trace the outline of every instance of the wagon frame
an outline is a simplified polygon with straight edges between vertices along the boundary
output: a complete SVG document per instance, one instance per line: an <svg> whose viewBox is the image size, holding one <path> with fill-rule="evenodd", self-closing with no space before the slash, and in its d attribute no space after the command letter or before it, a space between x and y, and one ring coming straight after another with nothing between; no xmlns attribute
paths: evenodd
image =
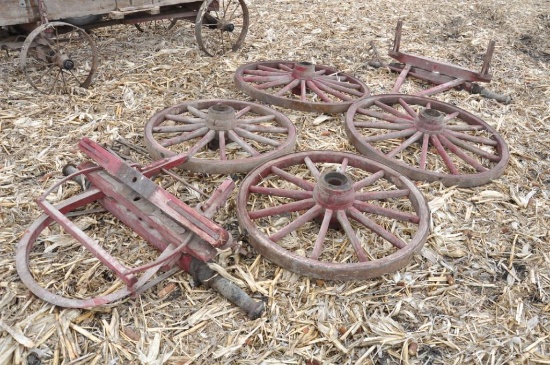
<svg viewBox="0 0 550 365"><path fill-rule="evenodd" d="M76 86L86 88L91 84L98 65L98 50L94 40L89 34L92 29L120 24L133 24L141 32L160 24L168 31L179 20L195 22L195 38L200 49L209 56L221 55L229 51L236 51L241 47L248 31L249 23L248 9L244 0L95 0L82 2L77 0L60 1L56 0L0 0L0 8L4 9L0 17L0 26L8 36L0 37L0 49L11 50L20 50L20 67L30 85L40 92L48 94L60 89L66 91Z"/></svg>

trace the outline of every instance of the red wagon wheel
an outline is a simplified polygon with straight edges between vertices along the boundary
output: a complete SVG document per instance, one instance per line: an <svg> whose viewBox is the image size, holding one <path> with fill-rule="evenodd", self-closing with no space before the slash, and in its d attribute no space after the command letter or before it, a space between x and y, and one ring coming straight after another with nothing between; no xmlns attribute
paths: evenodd
<svg viewBox="0 0 550 365"><path fill-rule="evenodd" d="M98 60L98 54L96 45L92 38L82 29L71 24L62 22L51 22L40 26L30 33L22 46L20 58L20 66L30 84L39 91L48 94L59 90L65 92L70 91L71 87L81 87L86 88L90 86L93 75L97 68Z"/></svg>
<svg viewBox="0 0 550 365"><path fill-rule="evenodd" d="M493 128L476 116L453 105L423 97L392 94L374 96L358 102L350 107L346 116L346 132L353 145L362 153L368 157L385 164L414 180L440 181L447 186L471 187L484 184L500 176L504 171L509 159L508 146Z"/></svg>
<svg viewBox="0 0 550 365"><path fill-rule="evenodd" d="M195 25L195 36L200 49L210 56L222 55L231 51L235 52L241 47L247 34L249 26L249 14L248 9L244 0L204 0L197 14Z"/></svg>
<svg viewBox="0 0 550 365"><path fill-rule="evenodd" d="M250 63L237 68L235 82L238 88L254 98L270 104L303 111L325 113L338 113L346 111L353 102L370 95L368 87L361 81L353 77L326 66L317 65L307 62L268 61L264 62Z"/></svg>
<svg viewBox="0 0 550 365"><path fill-rule="evenodd" d="M413 254L423 246L429 230L429 211L426 201L413 183L390 168L361 156L342 152L324 151L308 151L284 156L260 166L248 174L240 188L237 201L239 223L249 234L250 242L258 252L273 262L293 272L324 279L347 280L371 278L397 270L409 262Z"/></svg>
<svg viewBox="0 0 550 365"><path fill-rule="evenodd" d="M153 158L159 159L179 153L188 153L191 157L182 167L191 171L226 174L247 172L260 164L282 155L293 151L296 140L296 129L289 119L281 113L260 104L242 101L214 99L182 103L164 110L154 115L145 126L145 139L146 145Z"/></svg>

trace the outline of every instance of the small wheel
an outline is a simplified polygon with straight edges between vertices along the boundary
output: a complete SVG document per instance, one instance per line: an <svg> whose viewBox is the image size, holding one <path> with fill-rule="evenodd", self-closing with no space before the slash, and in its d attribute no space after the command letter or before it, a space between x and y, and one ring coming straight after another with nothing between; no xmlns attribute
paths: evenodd
<svg viewBox="0 0 550 365"><path fill-rule="evenodd" d="M497 131L479 118L453 105L423 97L393 94L374 96L360 101L351 106L347 113L345 126L348 137L355 147L364 155L387 165L414 180L440 181L447 186L469 187L482 185L502 175L509 160L508 147Z"/></svg>
<svg viewBox="0 0 550 365"><path fill-rule="evenodd" d="M85 88L89 87L92 81L93 75L97 68L98 60L98 54L96 45L92 38L82 29L68 23L60 22L52 22L42 25L32 31L26 39L21 50L20 66L30 84L37 90L46 94L58 91L67 92L74 86Z"/></svg>
<svg viewBox="0 0 550 365"><path fill-rule="evenodd" d="M429 229L429 210L425 199L412 182L386 166L354 154L331 151L308 151L287 155L263 164L248 174L241 184L237 200L238 222L247 232L254 248L264 257L288 270L301 274L323 279L342 280L367 279L397 270L406 265L414 253L421 249L427 237Z"/></svg>
<svg viewBox="0 0 550 365"><path fill-rule="evenodd" d="M281 113L262 105L243 101L213 99L183 103L166 109L154 115L145 125L145 141L148 149L155 160L181 153L188 153L191 158L180 166L186 169L199 172L227 174L247 172L260 164L282 155L293 151L296 140L296 129L289 119Z"/></svg>
<svg viewBox="0 0 550 365"><path fill-rule="evenodd" d="M371 95L368 88L362 81L326 66L317 65L307 62L267 61L265 62L249 63L238 68L235 75L235 82L238 88L254 98L267 103L287 108L310 112L329 113L337 113L344 112L356 101Z"/></svg>
<svg viewBox="0 0 550 365"><path fill-rule="evenodd" d="M195 24L195 36L200 49L210 56L222 55L231 51L237 51L242 45L248 31L249 23L249 14L248 9L244 0L204 0L198 12Z"/></svg>
<svg viewBox="0 0 550 365"><path fill-rule="evenodd" d="M137 30L141 32L159 33L163 33L172 29L177 23L177 19L163 19L159 20L154 20L138 23L133 24Z"/></svg>

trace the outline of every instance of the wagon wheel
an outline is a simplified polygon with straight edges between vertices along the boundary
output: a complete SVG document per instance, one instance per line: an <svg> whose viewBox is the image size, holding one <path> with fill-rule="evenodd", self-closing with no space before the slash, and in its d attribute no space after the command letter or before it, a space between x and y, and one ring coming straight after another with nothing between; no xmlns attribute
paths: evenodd
<svg viewBox="0 0 550 365"><path fill-rule="evenodd" d="M98 54L96 45L92 38L82 29L70 24L61 22L51 22L42 25L32 31L26 39L21 50L20 66L28 81L36 90L48 94L58 90L67 92L73 87L89 87L98 62Z"/></svg>
<svg viewBox="0 0 550 365"><path fill-rule="evenodd" d="M267 103L293 109L310 112L331 113L345 112L354 102L371 94L368 88L362 81L326 66L317 65L307 62L267 61L265 62L249 63L238 68L235 77L237 87L252 97Z"/></svg>
<svg viewBox="0 0 550 365"><path fill-rule="evenodd" d="M265 106L249 102L217 99L183 103L164 110L156 114L145 124L145 140L148 150L156 160L179 153L187 153L192 157L181 167L194 171L229 174L247 172L260 164L287 153L293 151L296 140L295 126L283 114Z"/></svg>
<svg viewBox="0 0 550 365"><path fill-rule="evenodd" d="M423 97L392 94L371 97L356 103L347 111L345 128L348 137L356 148L368 157L385 164L391 167L412 179L430 181L440 181L445 185L467 187L482 185L498 177L503 173L509 159L508 146L494 129L479 118L453 105Z"/></svg>
<svg viewBox="0 0 550 365"><path fill-rule="evenodd" d="M421 249L427 237L429 226L429 210L424 198L412 182L386 166L354 154L328 151L308 151L284 156L260 166L248 174L242 183L237 200L238 219L241 226L249 233L250 242L261 255L290 271L323 279L346 280L371 278L397 270L407 264L415 252Z"/></svg>
<svg viewBox="0 0 550 365"><path fill-rule="evenodd" d="M133 24L137 30L141 32L162 33L166 32L172 29L177 23L177 19L162 19L158 20L154 20L138 23Z"/></svg>
<svg viewBox="0 0 550 365"><path fill-rule="evenodd" d="M236 51L242 46L248 30L249 24L249 12L244 0L204 0L198 12L195 24L195 36L200 49L210 56L222 55L230 51Z"/></svg>

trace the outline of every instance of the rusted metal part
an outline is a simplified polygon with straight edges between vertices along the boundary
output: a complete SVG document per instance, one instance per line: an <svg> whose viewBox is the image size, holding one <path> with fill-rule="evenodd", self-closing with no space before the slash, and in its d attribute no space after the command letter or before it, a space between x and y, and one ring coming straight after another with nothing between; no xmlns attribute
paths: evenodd
<svg viewBox="0 0 550 365"><path fill-rule="evenodd" d="M287 155L264 164L249 173L242 183L238 195L237 206L239 223L249 234L250 242L260 254L286 269L303 275L332 280L360 280L376 277L399 269L408 263L414 253L421 249L429 232L429 209L423 196L411 181L388 167L359 155L333 151L309 151ZM393 247L380 253L374 248L389 244ZM264 196L271 196L267 207L256 205L258 201L266 202ZM408 233L405 238L391 232L401 232L401 225ZM306 239L296 242L302 235L308 235ZM342 245L347 243L351 247L347 250Z"/></svg>
<svg viewBox="0 0 550 365"><path fill-rule="evenodd" d="M388 64L390 70L401 73L393 88L392 93L398 93L407 76L411 76L434 84L435 86L413 94L417 96L427 96L439 93L455 88L461 90L465 90L471 93L478 93L504 103L509 103L512 99L507 95L501 95L491 92L478 84L478 82L490 82L492 77L489 72L490 64L494 51L495 45L495 41L491 40L488 45L480 71L478 72L445 62L439 61L426 57L404 53L399 50L401 41L402 25L402 21L398 21L394 40L393 49L389 51L389 56L400 62Z"/></svg>
<svg viewBox="0 0 550 365"><path fill-rule="evenodd" d="M241 48L249 28L249 12L246 4L244 0L204 0L197 14L195 25L195 36L200 49L208 55L213 56L223 55L228 52L234 52Z"/></svg>
<svg viewBox="0 0 550 365"><path fill-rule="evenodd" d="M296 128L286 116L271 108L255 103L233 100L214 99L188 102L173 106L155 114L145 125L145 143L151 155L157 159L174 155L179 151L185 151L192 157L182 163L180 167L198 172L226 174L247 172L260 164L282 155L293 151L296 141ZM201 157L196 155L200 152L204 152Z"/></svg>
<svg viewBox="0 0 550 365"><path fill-rule="evenodd" d="M194 270L209 271L205 263L217 255L216 247L224 248L232 243L231 236L222 228L210 220L217 209L227 200L234 188L234 182L228 177L207 201L192 209L167 192L161 189L147 178L164 168L168 168L186 159L185 155L171 157L142 168L143 174L90 140L85 139L80 142L81 149L99 165L86 161L77 168L68 165L63 172L69 175L48 189L37 201L45 212L25 233L17 248L16 257L16 266L22 280L34 294L47 301L63 307L86 308L109 303L131 294L137 294L157 283L165 277L177 271L173 269L174 264L190 272L204 283L204 277ZM114 293L87 299L73 299L49 292L35 281L29 269L29 255L36 240L42 231L52 223L58 223L101 262L113 271L126 286ZM69 213L97 201L105 209L162 252L156 260L137 267L127 267L110 254L73 223L68 217ZM256 318L263 310L263 304L253 300L233 284L224 279L214 289L227 286L226 292L220 290L229 300L242 306L249 316ZM55 206L46 201L47 196L70 178L90 189ZM161 268L170 269L167 274L154 277Z"/></svg>
<svg viewBox="0 0 550 365"><path fill-rule="evenodd" d="M508 147L498 132L478 117L453 105L423 97L398 94L376 95L356 103L347 111L345 127L347 136L355 147L367 157L387 165L414 180L439 181L448 186L472 187L485 184L503 174L509 159Z"/></svg>
<svg viewBox="0 0 550 365"><path fill-rule="evenodd" d="M48 95L57 90L68 92L73 87L88 88L91 83L98 64L98 54L96 45L92 38L82 29L73 25L62 22L49 22L38 27L29 34L22 46L20 57L20 66L30 84L37 90Z"/></svg>
<svg viewBox="0 0 550 365"><path fill-rule="evenodd" d="M329 113L338 113L346 111L352 103L370 95L370 91L366 85L358 79L329 67L305 62L275 61L266 61L246 64L238 68L235 75L236 86L250 96L267 103L287 108L310 112Z"/></svg>

